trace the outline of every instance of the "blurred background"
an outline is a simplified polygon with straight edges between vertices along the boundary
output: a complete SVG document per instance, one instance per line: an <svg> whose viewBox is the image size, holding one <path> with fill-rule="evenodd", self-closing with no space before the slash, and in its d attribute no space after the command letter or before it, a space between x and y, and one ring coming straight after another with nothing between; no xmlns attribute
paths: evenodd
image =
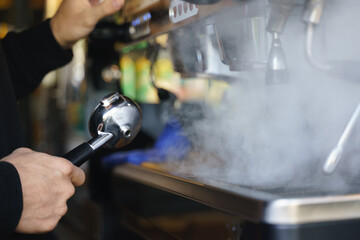
<svg viewBox="0 0 360 240"><path fill-rule="evenodd" d="M87 181L69 201L69 211L55 230L60 240L85 239L208 239L261 240L338 239L348 233L348 239L358 239L360 235L358 225L360 220L359 174L360 164L358 160L360 139L357 119L360 111L359 84L360 31L356 27L359 17L360 3L355 0L149 0L127 0L123 9L101 21L87 39L78 42L73 49L74 56L72 62L64 67L48 74L35 92L19 104L27 145L35 150L59 156L91 138L88 129L88 119L101 99L112 92L119 92L137 101L143 112L143 124L139 133L132 143L121 149L102 149L88 162L82 166L87 175ZM53 0L0 0L0 37L4 37L8 31L20 31L53 16L61 1ZM333 174L323 173L329 154L340 148L343 152L337 156ZM269 209L278 199L284 209Z"/></svg>

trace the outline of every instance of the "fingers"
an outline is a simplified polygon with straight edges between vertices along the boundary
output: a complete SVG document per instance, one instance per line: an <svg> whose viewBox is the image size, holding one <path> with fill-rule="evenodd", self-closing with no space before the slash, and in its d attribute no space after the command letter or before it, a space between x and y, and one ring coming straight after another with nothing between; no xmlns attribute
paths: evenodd
<svg viewBox="0 0 360 240"><path fill-rule="evenodd" d="M102 0L89 0L89 1L91 5L91 6L95 6L96 5L100 2L102 2Z"/></svg>
<svg viewBox="0 0 360 240"><path fill-rule="evenodd" d="M53 172L58 171L65 176L69 178L72 184L77 187L82 185L85 181L85 175L84 171L80 168L75 166L71 162L64 158L52 156L45 153L39 153L27 148L20 148L15 150L12 155L12 158L17 157L20 159L31 158L36 156L32 161L33 168L35 163L35 162L40 165L47 166L48 169L53 169ZM2 160L8 160L8 157L6 157ZM12 162L14 161L9 161Z"/></svg>
<svg viewBox="0 0 360 240"><path fill-rule="evenodd" d="M62 172L62 174L63 174L69 177L71 181L74 186L81 186L85 181L85 174L83 170L81 168L77 167L71 163L71 162L66 159L62 158L58 158L52 163L55 168Z"/></svg>
<svg viewBox="0 0 360 240"><path fill-rule="evenodd" d="M60 45L65 49L69 49L79 40L89 35L99 20L118 11L124 4L124 0L76 0L78 1L70 0L63 0L61 5L54 17L50 21L50 25L55 38Z"/></svg>
<svg viewBox="0 0 360 240"><path fill-rule="evenodd" d="M124 0L105 0L95 6L92 7L91 11L94 17L95 16L96 17L96 21L98 21L106 16L110 15L121 9L121 8L124 4Z"/></svg>

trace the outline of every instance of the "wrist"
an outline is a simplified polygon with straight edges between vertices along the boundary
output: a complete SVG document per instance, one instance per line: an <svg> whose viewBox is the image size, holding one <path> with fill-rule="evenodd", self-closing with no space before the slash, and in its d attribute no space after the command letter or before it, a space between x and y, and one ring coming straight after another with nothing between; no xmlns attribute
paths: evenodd
<svg viewBox="0 0 360 240"><path fill-rule="evenodd" d="M67 40L63 38L64 34L62 34L62 28L60 23L59 25L55 17L54 17L50 19L50 25L53 35L55 39L62 48L66 50L69 49L71 49L74 44L73 42L67 41Z"/></svg>

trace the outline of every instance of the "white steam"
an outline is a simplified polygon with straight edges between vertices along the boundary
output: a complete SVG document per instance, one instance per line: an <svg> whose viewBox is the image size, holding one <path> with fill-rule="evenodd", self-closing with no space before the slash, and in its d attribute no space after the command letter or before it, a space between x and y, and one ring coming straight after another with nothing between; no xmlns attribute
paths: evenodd
<svg viewBox="0 0 360 240"><path fill-rule="evenodd" d="M265 84L265 76L263 72L248 76L240 76L238 80L233 82L220 105L205 107L203 119L194 119L192 126L186 126L186 131L194 133L190 136L195 147L194 153L180 165L180 172L190 173L199 177L212 178L237 184L252 186L284 186L292 184L311 186L313 179L323 178L322 167L328 154L336 144L360 99L360 75L357 81L343 79L312 69L309 65L304 54L305 25L301 20L301 10L295 9L286 26L284 34L280 36L286 56L291 80L288 84L272 85ZM316 32L315 52L321 60L333 59L358 61L360 66L360 28L353 24L359 23L360 17L356 9L360 9L360 1L334 1L328 0L323 19ZM354 176L360 173L360 158L358 165L356 155L350 163L348 156L354 154L360 146L360 140L355 132L351 137L339 169L348 172ZM339 183L342 188L345 180L335 174L331 184ZM360 126L360 118L356 125Z"/></svg>

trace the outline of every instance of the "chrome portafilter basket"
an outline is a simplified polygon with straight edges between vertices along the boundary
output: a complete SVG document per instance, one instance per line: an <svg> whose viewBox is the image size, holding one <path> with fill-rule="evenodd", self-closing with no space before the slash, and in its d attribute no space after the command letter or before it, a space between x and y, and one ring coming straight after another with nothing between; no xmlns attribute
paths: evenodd
<svg viewBox="0 0 360 240"><path fill-rule="evenodd" d="M64 155L63 157L71 161L74 165L79 166L86 162L94 153L98 149L102 147L111 148L119 148L128 144L133 140L140 130L142 122L142 112L138 104L129 98L118 93L112 93L101 100L90 117L89 122L89 130L93 138L89 141L81 144L77 147Z"/></svg>

